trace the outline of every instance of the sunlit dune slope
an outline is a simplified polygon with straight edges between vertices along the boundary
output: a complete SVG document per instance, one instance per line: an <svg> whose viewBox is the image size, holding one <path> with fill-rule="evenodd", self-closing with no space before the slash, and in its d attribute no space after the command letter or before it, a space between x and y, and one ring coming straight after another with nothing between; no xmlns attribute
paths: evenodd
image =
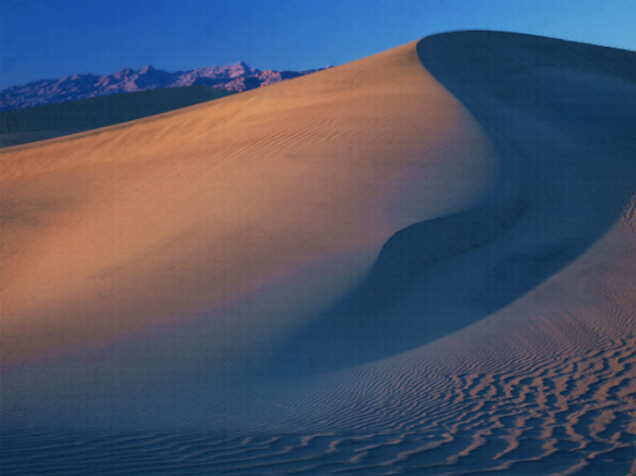
<svg viewBox="0 0 636 476"><path fill-rule="evenodd" d="M0 152L1 219L0 278L3 365L8 368L35 359L99 347L157 326L180 326L197 317L197 331L182 338L145 346L147 361L173 354L195 358L199 352L210 358L210 364L242 359L244 351L266 347L345 293L361 279L390 235L408 225L471 207L487 194L494 171L490 145L466 110L422 68L413 43L367 59L274 86L147 119ZM137 372L134 364L123 371Z"/></svg>

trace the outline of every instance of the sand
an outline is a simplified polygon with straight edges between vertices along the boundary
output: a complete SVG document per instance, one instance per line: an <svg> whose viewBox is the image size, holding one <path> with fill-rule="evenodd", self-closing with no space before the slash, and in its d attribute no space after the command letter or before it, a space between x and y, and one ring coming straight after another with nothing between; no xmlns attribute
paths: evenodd
<svg viewBox="0 0 636 476"><path fill-rule="evenodd" d="M127 458L140 448L168 473L197 475L205 467L221 474L328 474L339 470L370 474L457 474L486 470L506 474L634 474L636 391L636 260L635 141L630 122L636 103L634 53L524 35L478 32L437 35L354 63L259 90L124 125L0 152L3 212L2 280L3 421L17 429L28 425L138 432L124 440L98 435L89 441L67 432L42 459L52 467L69 445L85 445L88 457L66 460L75 468L89 468L114 446L126 457L111 466L112 474L125 474ZM38 448L48 438L30 435L9 440L7 453L18 469L16 448Z"/></svg>
<svg viewBox="0 0 636 476"><path fill-rule="evenodd" d="M189 381L207 377L212 371L235 372L235 364L266 351L355 285L369 268L383 244L394 232L413 223L463 209L485 194L492 175L492 149L474 120L422 67L413 44L313 76L149 119L75 136L2 151L3 219L2 290L3 366L9 371L20 366L10 397L21 393L22 385L38 387L37 373L24 364L45 362L41 385L48 391L59 391L68 403L99 387L99 393L121 392L121 382L144 386L167 383L163 369ZM57 371L62 385L50 382Z"/></svg>

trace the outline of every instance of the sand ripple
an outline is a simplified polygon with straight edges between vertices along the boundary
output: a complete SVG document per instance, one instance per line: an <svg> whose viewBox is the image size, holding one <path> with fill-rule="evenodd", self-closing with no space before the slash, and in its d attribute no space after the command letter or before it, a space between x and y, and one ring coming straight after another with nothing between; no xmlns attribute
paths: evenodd
<svg viewBox="0 0 636 476"><path fill-rule="evenodd" d="M239 436L203 433L193 434L134 433L121 435L78 433L22 433L3 438L1 448L3 475L43 474L52 475L92 474L113 475L137 474L160 475L230 474L243 475L298 474L351 474L372 475L405 474L429 475L506 474L613 475L636 474L636 337L613 341L580 357L565 356L531 365L522 371L455 375L450 378L448 388L437 395L438 403L416 420L403 422L399 427L378 432L294 434Z"/></svg>

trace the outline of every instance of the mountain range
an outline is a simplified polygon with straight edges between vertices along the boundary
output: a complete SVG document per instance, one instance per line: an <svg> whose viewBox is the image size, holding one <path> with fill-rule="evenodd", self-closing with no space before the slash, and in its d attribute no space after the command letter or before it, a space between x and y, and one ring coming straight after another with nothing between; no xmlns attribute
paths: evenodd
<svg viewBox="0 0 636 476"><path fill-rule="evenodd" d="M310 73L323 68L300 71L286 71L262 70L251 67L243 61L227 65L203 67L185 71L170 72L148 66L137 69L126 68L112 74L103 75L87 74L75 74L56 79L44 79L0 90L0 111L18 109L114 94L142 91L161 88L195 86L210 86L230 92L241 92Z"/></svg>

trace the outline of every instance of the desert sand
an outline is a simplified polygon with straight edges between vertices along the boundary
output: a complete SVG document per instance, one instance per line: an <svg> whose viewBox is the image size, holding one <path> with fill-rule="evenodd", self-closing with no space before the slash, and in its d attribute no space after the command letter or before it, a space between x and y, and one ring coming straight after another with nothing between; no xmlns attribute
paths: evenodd
<svg viewBox="0 0 636 476"><path fill-rule="evenodd" d="M117 126L0 151L1 202L2 422L13 431L3 444L3 457L12 471L86 471L185 474L322 474L349 471L359 474L462 474L488 470L497 474L636 474L636 278L636 140L633 127L636 104L636 55L630 52L526 35L485 32L460 32L434 36L346 65L262 89ZM19 455L47 446L35 462L25 462Z"/></svg>

